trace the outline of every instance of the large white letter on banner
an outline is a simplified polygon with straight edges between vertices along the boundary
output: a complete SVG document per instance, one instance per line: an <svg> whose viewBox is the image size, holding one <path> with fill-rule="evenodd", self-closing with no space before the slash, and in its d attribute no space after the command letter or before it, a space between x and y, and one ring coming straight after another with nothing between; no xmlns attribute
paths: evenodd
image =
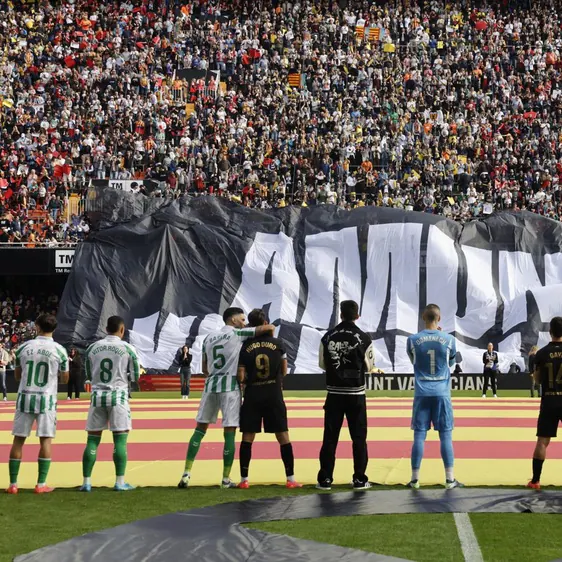
<svg viewBox="0 0 562 562"><path fill-rule="evenodd" d="M460 247L466 259L467 272L467 298L466 315L462 318L457 318L456 323L458 331L471 338L478 339L489 329L494 325L498 302L494 288L492 276L492 251L467 246Z"/></svg>
<svg viewBox="0 0 562 562"><path fill-rule="evenodd" d="M293 323L296 319L300 287L300 280L296 270L293 249L293 240L283 233L275 234L257 233L253 244L246 256L242 269L242 282L234 299L231 306L240 307L247 313L254 308L260 308L271 302L269 317L273 321L279 318ZM273 257L270 283L266 283L266 273Z"/></svg>
<svg viewBox="0 0 562 562"><path fill-rule="evenodd" d="M361 273L357 232L357 227L352 227L336 231L324 232L306 237L306 252L305 257L306 275L308 283L308 295L306 308L301 323L321 328L328 328L334 306L334 298L340 301L352 299L360 304L361 298ZM335 266L338 262L338 276L339 294L334 295ZM339 312L337 321L339 324Z"/></svg>
<svg viewBox="0 0 562 562"><path fill-rule="evenodd" d="M430 226L427 246L426 267L426 304L437 304L441 310L441 328L447 332L455 331L455 322L457 307L458 256L455 249L455 242L435 226Z"/></svg>
<svg viewBox="0 0 562 562"><path fill-rule="evenodd" d="M360 320L357 324L365 331L375 331L379 325L387 293L390 255L392 260L390 301L386 330L399 329L415 334L418 330L419 302L419 281L420 247L422 224L400 223L397 224L373 225L369 228L367 259L367 279Z"/></svg>
<svg viewBox="0 0 562 562"><path fill-rule="evenodd" d="M499 282L500 294L504 302L503 331L505 333L518 324L527 321L526 291L538 288L542 286L535 268L531 254L523 252L513 252L499 251Z"/></svg>

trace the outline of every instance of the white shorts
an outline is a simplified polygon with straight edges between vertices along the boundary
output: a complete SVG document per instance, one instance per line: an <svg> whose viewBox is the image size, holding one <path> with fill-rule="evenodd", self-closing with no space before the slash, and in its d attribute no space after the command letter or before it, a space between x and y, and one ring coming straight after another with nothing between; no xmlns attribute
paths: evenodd
<svg viewBox="0 0 562 562"><path fill-rule="evenodd" d="M213 424L217 421L219 409L221 411L222 419L222 427L238 427L240 419L241 395L240 390L221 393L203 392L201 399L199 409L196 418L197 423Z"/></svg>
<svg viewBox="0 0 562 562"><path fill-rule="evenodd" d="M114 406L96 407L90 405L86 427L86 431L102 431L109 428L111 432L121 432L132 430L131 412L128 402L124 404L118 404Z"/></svg>
<svg viewBox="0 0 562 562"><path fill-rule="evenodd" d="M34 421L37 421L36 434L37 437L50 438L54 438L56 435L56 430L57 420L56 411L48 411L42 414L31 413L27 413L16 411L14 421L12 435L19 437L29 437Z"/></svg>

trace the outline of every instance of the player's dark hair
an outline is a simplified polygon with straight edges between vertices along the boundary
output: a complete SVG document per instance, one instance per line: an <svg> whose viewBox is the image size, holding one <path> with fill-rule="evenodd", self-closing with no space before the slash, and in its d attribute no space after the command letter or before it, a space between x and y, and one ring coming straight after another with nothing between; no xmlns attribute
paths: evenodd
<svg viewBox="0 0 562 562"><path fill-rule="evenodd" d="M232 317L239 314L244 314L244 311L240 308L236 307L232 307L227 309L226 309L223 314L223 321L226 323Z"/></svg>
<svg viewBox="0 0 562 562"><path fill-rule="evenodd" d="M342 320L346 321L350 321L352 322L356 320L359 316L359 306L355 301L351 300L347 300L340 303L340 311Z"/></svg>
<svg viewBox="0 0 562 562"><path fill-rule="evenodd" d="M551 319L550 324L550 333L553 338L562 338L562 317L555 317Z"/></svg>
<svg viewBox="0 0 562 562"><path fill-rule="evenodd" d="M41 332L46 333L53 333L57 326L57 321L55 316L51 314L40 314L35 321L36 326L38 327Z"/></svg>
<svg viewBox="0 0 562 562"><path fill-rule="evenodd" d="M423 314L423 319L429 323L438 321L440 317L440 309L438 305L434 304L428 304L425 308Z"/></svg>
<svg viewBox="0 0 562 562"><path fill-rule="evenodd" d="M113 316L108 319L106 327L106 332L109 334L116 334L125 323L124 319L119 316Z"/></svg>
<svg viewBox="0 0 562 562"><path fill-rule="evenodd" d="M257 327L266 324L268 320L265 313L262 309L253 309L248 316L248 322L250 327Z"/></svg>

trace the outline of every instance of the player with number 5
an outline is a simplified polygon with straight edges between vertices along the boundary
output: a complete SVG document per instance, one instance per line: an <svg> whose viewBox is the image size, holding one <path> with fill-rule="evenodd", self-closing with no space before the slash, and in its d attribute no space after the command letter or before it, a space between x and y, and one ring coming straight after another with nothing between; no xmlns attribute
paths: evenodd
<svg viewBox="0 0 562 562"><path fill-rule="evenodd" d="M108 319L106 329L108 335L88 348L85 359L86 375L92 383L92 393L86 428L88 435L87 443L83 456L83 473L84 481L80 491L91 492L91 477L103 431L108 428L113 432L114 450L113 456L116 472L115 491L129 491L135 488L125 482L125 472L127 461L127 444L128 432L132 429L128 386L129 376L134 382L138 381L140 370L137 355L133 346L123 341L125 330L125 322L120 316L113 316Z"/></svg>
<svg viewBox="0 0 562 562"><path fill-rule="evenodd" d="M56 414L58 379L64 384L68 382L68 357L64 348L53 340L53 333L57 325L56 317L49 314L43 314L36 319L35 324L38 334L36 338L26 342L16 350L16 360L15 378L19 381L19 385L13 429L13 443L10 453L9 465L10 485L6 493L18 494L18 486L17 482L24 444L31 431L34 421L37 425L36 434L40 441L38 464L38 478L35 493L50 493L54 489L47 486L46 481L51 462L51 443L56 433L57 418Z"/></svg>
<svg viewBox="0 0 562 562"><path fill-rule="evenodd" d="M454 424L451 396L450 369L456 362L456 343L454 337L441 331L439 324L441 319L439 306L430 303L424 310L422 318L425 324L424 330L407 338L407 352L414 366L415 386L411 429L415 432L411 458L412 476L408 486L415 489L419 488L419 473L424 451L424 447L427 431L432 427L439 432L441 455L444 463L446 476L445 488L450 489L463 486L454 478L454 456L452 440L452 432Z"/></svg>
<svg viewBox="0 0 562 562"><path fill-rule="evenodd" d="M222 424L224 431L223 468L222 488L235 488L236 484L230 478L235 452L235 433L240 421L241 393L237 377L239 355L243 342L249 338L268 334L273 336L274 326L269 324L253 328L245 327L246 319L243 309L232 307L223 312L224 327L219 331L208 334L203 343L203 353L202 368L206 381L199 408L196 418L197 426L190 440L186 458L185 469L177 488L187 488L191 475L191 469L209 424L216 423L219 410L222 415Z"/></svg>

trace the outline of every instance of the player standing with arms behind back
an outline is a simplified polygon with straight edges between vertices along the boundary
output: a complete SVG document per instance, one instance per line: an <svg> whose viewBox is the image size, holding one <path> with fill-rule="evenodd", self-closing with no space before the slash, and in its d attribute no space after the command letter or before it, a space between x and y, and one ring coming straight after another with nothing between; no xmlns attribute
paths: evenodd
<svg viewBox="0 0 562 562"><path fill-rule="evenodd" d="M415 431L411 457L412 477L408 486L415 489L419 488L419 473L424 451L425 440L431 425L438 431L441 445L441 455L444 463L446 475L446 488L450 489L463 486L454 478L454 456L452 438L454 423L450 383L450 368L455 364L456 354L456 343L454 337L440 331L439 324L441 318L439 306L430 303L424 310L422 317L426 328L417 334L410 336L407 341L407 351L414 367L415 387L411 428Z"/></svg>
<svg viewBox="0 0 562 562"><path fill-rule="evenodd" d="M558 425L562 417L562 317L554 317L550 323L550 333L552 340L548 345L538 351L534 357L534 375L536 382L541 385L542 394L540 411L537 424L537 441L532 461L533 477L526 487L540 490L540 480L543 464L546 457L546 451L552 437L556 437Z"/></svg>
<svg viewBox="0 0 562 562"><path fill-rule="evenodd" d="M139 379L140 371L137 355L133 346L123 341L125 330L125 322L120 316L113 316L108 319L106 329L108 335L88 348L85 359L86 375L92 386L91 400L86 428L88 433L87 444L83 454L83 473L84 481L80 491L91 492L91 477L103 430L109 428L113 433L114 448L113 457L116 473L115 491L129 491L135 488L125 482L125 473L127 461L127 444L128 432L132 429L129 401L129 375L135 383Z"/></svg>
<svg viewBox="0 0 562 562"><path fill-rule="evenodd" d="M221 486L225 488L236 488L236 484L230 480L230 476L235 454L235 433L240 420L241 395L237 375L239 355L243 342L249 338L268 334L273 335L275 327L271 325L260 326L256 328L245 328L246 319L243 309L232 307L223 312L224 327L219 331L208 334L203 343L203 370L206 380L196 419L197 426L190 440L186 457L185 469L177 488L187 488L191 474L191 469L209 424L216 423L220 409L224 433L223 466L223 476Z"/></svg>
<svg viewBox="0 0 562 562"><path fill-rule="evenodd" d="M9 465L10 485L6 492L13 495L18 493L17 479L21 462L23 445L30 434L33 423L37 422L36 434L40 440L40 448L38 462L38 479L35 493L50 493L54 489L46 486L46 480L51 462L51 445L56 433L56 417L58 377L63 384L68 383L68 357L64 348L53 340L52 335L57 325L56 317L45 313L37 318L35 324L38 334L36 338L21 345L16 352L16 361L15 378L20 382L18 392L13 430L14 439L10 455Z"/></svg>

